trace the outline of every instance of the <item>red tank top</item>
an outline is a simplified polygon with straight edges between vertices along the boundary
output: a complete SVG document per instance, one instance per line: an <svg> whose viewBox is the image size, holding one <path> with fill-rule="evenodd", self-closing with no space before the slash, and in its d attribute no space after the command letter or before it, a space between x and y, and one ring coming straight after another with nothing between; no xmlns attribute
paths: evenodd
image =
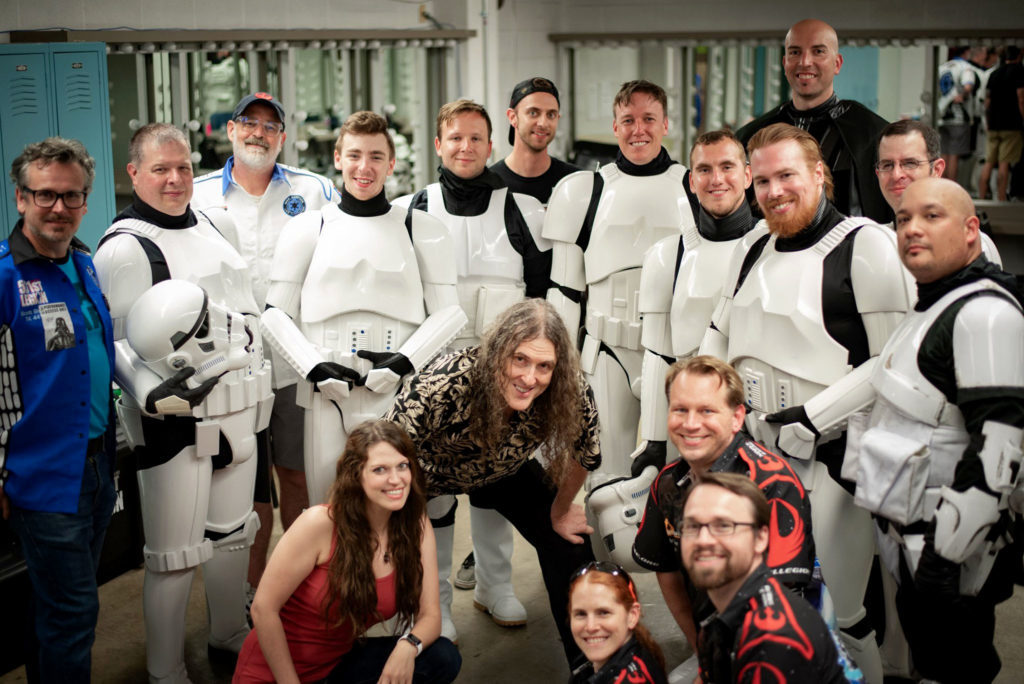
<svg viewBox="0 0 1024 684"><path fill-rule="evenodd" d="M281 608L280 614L292 659L301 682L313 682L325 679L343 655L349 651L354 640L351 629L346 625L342 627L329 627L324 623L321 606L327 588L328 566L324 564L315 567ZM257 633L254 629L246 639L240 652L232 682L236 684L270 683L275 679L260 647ZM377 610L385 621L396 614L395 572L386 576L376 579ZM335 540L331 550L333 556Z"/></svg>

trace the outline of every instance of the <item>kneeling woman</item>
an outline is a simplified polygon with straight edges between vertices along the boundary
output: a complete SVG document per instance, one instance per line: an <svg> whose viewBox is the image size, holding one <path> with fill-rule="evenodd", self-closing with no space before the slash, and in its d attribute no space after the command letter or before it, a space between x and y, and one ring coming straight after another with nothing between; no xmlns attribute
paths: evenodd
<svg viewBox="0 0 1024 684"><path fill-rule="evenodd" d="M570 684L616 684L620 682L639 684L668 684L664 669L664 658L660 648L646 627L640 623L641 609L634 583L626 571L616 564L605 561L593 561L578 569L571 580L569 590L569 604L570 626L573 637L586 660L578 661L570 679Z"/></svg>
<svg viewBox="0 0 1024 684"><path fill-rule="evenodd" d="M234 683L274 682L287 683L334 681L355 684L365 682L446 684L455 678L462 663L456 647L441 634L435 539L426 514L422 478L411 441L399 427L384 420L360 424L349 435L327 503L307 509L281 538L269 561L251 607L255 628L243 645L234 676ZM369 626L397 615L404 636L361 639Z"/></svg>

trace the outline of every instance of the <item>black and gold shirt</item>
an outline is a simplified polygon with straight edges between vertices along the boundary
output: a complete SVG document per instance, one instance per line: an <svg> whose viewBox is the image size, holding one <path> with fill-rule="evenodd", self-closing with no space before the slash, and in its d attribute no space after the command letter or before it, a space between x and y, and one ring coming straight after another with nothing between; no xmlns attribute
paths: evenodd
<svg viewBox="0 0 1024 684"><path fill-rule="evenodd" d="M434 496L447 493L465 493L513 474L530 459L540 445L539 432L541 417L534 406L524 412L514 412L510 420L510 432L505 443L495 452L486 454L470 435L470 406L472 399L471 372L479 356L479 347L468 347L436 359L404 386L384 418L400 425L408 432L417 449L418 458L426 479L428 495ZM572 456L584 469L593 470L600 464L597 411L592 392L581 375L580 382L584 387L583 420Z"/></svg>

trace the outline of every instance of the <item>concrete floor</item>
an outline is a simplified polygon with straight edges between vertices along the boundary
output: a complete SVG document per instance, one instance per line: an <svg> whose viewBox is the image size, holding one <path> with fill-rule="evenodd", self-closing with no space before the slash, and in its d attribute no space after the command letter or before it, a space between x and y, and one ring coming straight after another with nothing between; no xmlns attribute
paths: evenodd
<svg viewBox="0 0 1024 684"><path fill-rule="evenodd" d="M487 615L473 609L473 592L455 590L453 610L464 665L458 683L514 684L566 682L568 673L550 614L534 550L517 535L514 557L514 580L519 597L530 613L526 627L509 629L496 626ZM141 598L143 571L138 568L100 587L101 610L93 656L93 680L99 684L146 683L145 644ZM230 681L232 669L209 662L206 650L206 610L200 573L194 583L188 613L186 660L194 684L211 684ZM1019 587L1014 597L999 607L996 644L1004 666L997 683L1024 683L1024 589ZM690 649L661 600L655 576L647 572L634 577L644 606L644 622L663 646L670 669L690 655ZM467 501L462 503L456 525L455 561L457 565L470 549ZM0 684L26 681L23 667L0 677ZM274 541L280 536L279 522L274 531Z"/></svg>

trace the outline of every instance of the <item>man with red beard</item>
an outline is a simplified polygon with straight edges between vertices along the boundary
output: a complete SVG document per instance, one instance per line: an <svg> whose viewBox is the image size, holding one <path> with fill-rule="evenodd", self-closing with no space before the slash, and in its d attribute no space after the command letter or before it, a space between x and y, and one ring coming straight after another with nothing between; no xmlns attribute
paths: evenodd
<svg viewBox="0 0 1024 684"><path fill-rule="evenodd" d="M565 176L580 169L548 154L548 147L555 138L560 117L560 103L558 90L550 80L540 77L534 77L521 82L514 87L506 114L510 125L508 139L513 148L507 157L490 167L506 184L513 192L530 195L546 205L557 182Z"/></svg>
<svg viewBox="0 0 1024 684"><path fill-rule="evenodd" d="M881 664L873 628L862 605L875 549L870 517L856 506L840 473L845 446L844 425L833 420L833 411L847 416L848 408L838 405L848 398L841 380L869 373L874 359L909 306L904 275L890 234L869 219L843 216L833 205L831 177L816 141L808 132L787 124L773 124L756 133L748 145L756 196L770 231L747 251L734 253L727 287L700 349L732 363L744 381L749 409L745 425L754 439L794 458L791 463L810 493L817 548L825 580L834 600L838 625L848 648L870 682L882 680Z"/></svg>
<svg viewBox="0 0 1024 684"><path fill-rule="evenodd" d="M807 602L789 592L764 564L764 555L769 546L771 508L758 487L744 476L730 473L709 473L687 493L681 518L682 561L696 586L706 590L717 611L704 625L699 643L700 680L707 684L742 682L815 682L834 684L846 683L857 675L819 614Z"/></svg>
<svg viewBox="0 0 1024 684"><path fill-rule="evenodd" d="M834 180L835 206L845 214L867 216L879 222L891 221L892 215L873 177L874 152L878 136L886 121L859 102L838 99L833 84L835 76L839 74L843 63L835 30L824 21L807 19L793 25L786 34L783 61L784 72L790 87L792 99L767 112L738 130L737 136L746 146L757 131L774 123L787 123L808 131L821 146L823 159L830 169Z"/></svg>
<svg viewBox="0 0 1024 684"><path fill-rule="evenodd" d="M210 208L226 208L237 229L237 249L249 266L253 291L259 310L263 310L270 282L270 271L276 245L283 226L293 217L340 201L340 196L331 181L326 177L276 162L286 140L284 108L269 94L260 92L242 97L227 124L227 135L232 144L233 154L222 169L195 179L191 207L200 211ZM297 376L284 361L273 360L275 396L268 441L261 439L254 508L259 516L261 527L251 548L248 577L250 602L265 568L273 520L271 497L271 460L280 486L280 511L283 529L287 529L309 503L303 460L303 434L304 410L295 403Z"/></svg>
<svg viewBox="0 0 1024 684"><path fill-rule="evenodd" d="M767 561L770 575L791 587L802 588L811 580L815 555L810 506L804 487L786 459L772 453L740 432L746 412L743 383L733 367L713 356L698 356L675 362L668 370L664 385L668 400L668 436L682 456L662 469L650 490L644 517L632 546L633 559L643 568L655 571L667 606L692 647L697 648L697 626L714 611L706 593L699 591L680 563L681 502L689 490L709 473L739 473L754 482L768 499L772 514L768 533L770 545Z"/></svg>

